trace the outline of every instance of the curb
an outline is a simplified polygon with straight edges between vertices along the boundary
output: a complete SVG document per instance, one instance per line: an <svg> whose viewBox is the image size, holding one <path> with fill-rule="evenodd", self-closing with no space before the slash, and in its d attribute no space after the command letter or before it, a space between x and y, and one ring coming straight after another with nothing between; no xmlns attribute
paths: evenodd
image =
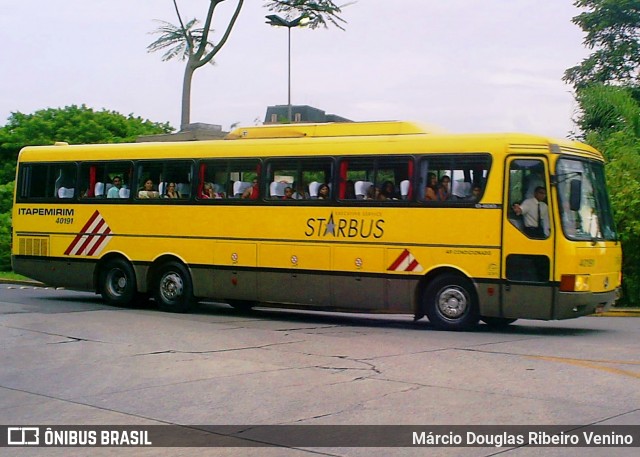
<svg viewBox="0 0 640 457"><path fill-rule="evenodd" d="M597 317L640 317L640 308L614 308L604 312L596 314L592 314L592 316Z"/></svg>
<svg viewBox="0 0 640 457"><path fill-rule="evenodd" d="M23 285L37 287L47 287L46 284L37 281L29 280L24 280L4 279L0 278L0 284L4 284Z"/></svg>

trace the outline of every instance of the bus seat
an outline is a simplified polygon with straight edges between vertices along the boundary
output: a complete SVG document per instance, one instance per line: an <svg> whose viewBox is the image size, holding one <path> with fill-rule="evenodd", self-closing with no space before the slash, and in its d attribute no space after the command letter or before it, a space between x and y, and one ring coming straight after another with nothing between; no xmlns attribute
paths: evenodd
<svg viewBox="0 0 640 457"><path fill-rule="evenodd" d="M95 197L102 197L105 195L104 190L104 183L100 182L96 182L95 186L94 187L94 193Z"/></svg>
<svg viewBox="0 0 640 457"><path fill-rule="evenodd" d="M363 199L366 197L367 193L372 186L373 186L373 182L363 181L356 181L354 185L357 200L358 199Z"/></svg>
<svg viewBox="0 0 640 457"><path fill-rule="evenodd" d="M60 187L58 190L58 197L61 198L73 198L75 192L75 188Z"/></svg>
<svg viewBox="0 0 640 457"><path fill-rule="evenodd" d="M460 199L466 199L470 197L471 193L471 183L466 181L462 182L454 181L452 184L452 194Z"/></svg>
<svg viewBox="0 0 640 457"><path fill-rule="evenodd" d="M190 184L188 183L177 183L176 185L176 189L182 198L188 198L190 195Z"/></svg>
<svg viewBox="0 0 640 457"><path fill-rule="evenodd" d="M270 196L272 197L276 197L280 198L284 196L284 192L285 188L289 185L287 183L279 182L275 182L275 181L270 184Z"/></svg>
<svg viewBox="0 0 640 457"><path fill-rule="evenodd" d="M244 191L252 185L250 182L240 181L235 181L233 187L233 191L234 197L241 197Z"/></svg>
<svg viewBox="0 0 640 457"><path fill-rule="evenodd" d="M123 187L119 189L119 197L122 198L129 198L130 194L130 189Z"/></svg>
<svg viewBox="0 0 640 457"><path fill-rule="evenodd" d="M309 194L311 199L317 199L318 195L318 190L320 186L320 182L314 181L309 184Z"/></svg>
<svg viewBox="0 0 640 457"><path fill-rule="evenodd" d="M410 181L408 180L404 180L400 182L400 186L401 198L406 200L408 198L410 187Z"/></svg>

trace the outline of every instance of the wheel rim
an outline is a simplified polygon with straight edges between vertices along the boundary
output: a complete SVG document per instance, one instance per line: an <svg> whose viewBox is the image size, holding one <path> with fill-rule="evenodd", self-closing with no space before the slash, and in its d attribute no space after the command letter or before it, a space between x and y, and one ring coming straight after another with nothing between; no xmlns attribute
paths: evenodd
<svg viewBox="0 0 640 457"><path fill-rule="evenodd" d="M182 296L184 291L184 283L182 277L178 273L170 272L162 276L160 283L160 293L162 297L165 301L172 302L179 300Z"/></svg>
<svg viewBox="0 0 640 457"><path fill-rule="evenodd" d="M124 295L128 287L129 281L124 271L118 268L115 268L108 271L105 283L106 285L107 291L111 296L116 297L120 297Z"/></svg>
<svg viewBox="0 0 640 457"><path fill-rule="evenodd" d="M452 320L458 319L463 316L464 316L469 306L470 302L469 298L465 291L460 288L451 286L447 286L440 291L437 296L437 308L439 312L444 318Z"/></svg>

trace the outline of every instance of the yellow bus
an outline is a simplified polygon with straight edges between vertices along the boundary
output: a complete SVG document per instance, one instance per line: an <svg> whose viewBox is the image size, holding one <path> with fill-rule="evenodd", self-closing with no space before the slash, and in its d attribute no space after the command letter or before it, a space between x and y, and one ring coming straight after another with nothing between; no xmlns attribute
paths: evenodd
<svg viewBox="0 0 640 457"><path fill-rule="evenodd" d="M368 122L360 123L296 124L239 128L222 140L186 142L25 147L19 155L13 216L13 270L51 285L100 293L109 304L123 306L152 297L161 310L186 313L196 301L206 299L228 303L237 308L270 306L356 312L410 314L417 320L426 315L434 327L453 330L466 329L481 321L494 326L506 325L519 318L549 320L573 318L604 310L615 302L621 279L621 253L606 189L602 154L584 144L523 134L432 134L409 122Z"/></svg>

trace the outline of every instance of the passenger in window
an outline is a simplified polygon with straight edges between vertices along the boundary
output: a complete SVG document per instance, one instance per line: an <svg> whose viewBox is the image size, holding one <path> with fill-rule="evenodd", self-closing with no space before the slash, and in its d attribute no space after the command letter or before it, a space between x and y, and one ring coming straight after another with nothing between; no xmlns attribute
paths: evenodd
<svg viewBox="0 0 640 457"><path fill-rule="evenodd" d="M176 183L170 181L167 185L165 195L164 193L163 198L176 199L182 198L181 197L181 196L177 190L176 187Z"/></svg>
<svg viewBox="0 0 640 457"><path fill-rule="evenodd" d="M390 181L385 181L382 186L380 190L380 194L378 198L380 200L398 200L398 195L396 194L395 185Z"/></svg>
<svg viewBox="0 0 640 457"><path fill-rule="evenodd" d="M287 186L284 190L284 196L281 198L284 200L289 200L293 199L293 190L291 187Z"/></svg>
<svg viewBox="0 0 640 457"><path fill-rule="evenodd" d="M355 187L355 183L351 180L347 180L346 183L344 199L356 199Z"/></svg>
<svg viewBox="0 0 640 457"><path fill-rule="evenodd" d="M380 189L376 186L370 186L368 189L366 194L364 198L366 200L379 200L380 194Z"/></svg>
<svg viewBox="0 0 640 457"><path fill-rule="evenodd" d="M470 197L469 198L470 201L475 202L479 201L480 197L482 193L482 189L480 185L476 184L472 186L472 192Z"/></svg>
<svg viewBox="0 0 640 457"><path fill-rule="evenodd" d="M143 187L138 193L138 198L145 198L143 199L152 198L156 198L160 197L158 192L154 190L154 184L152 179L147 179L144 183Z"/></svg>
<svg viewBox="0 0 640 457"><path fill-rule="evenodd" d="M243 193L241 197L243 199L247 199L254 200L258 199L259 195L259 183L257 179L252 180L252 186L246 189Z"/></svg>
<svg viewBox="0 0 640 457"><path fill-rule="evenodd" d="M216 192L214 188L214 184L210 182L206 182L203 187L203 190L201 196L200 194L200 198L209 199L220 199L224 198L224 193L220 192Z"/></svg>
<svg viewBox="0 0 640 457"><path fill-rule="evenodd" d="M120 176L115 176L112 181L113 186L108 190L107 194L107 198L120 198L119 192L121 187L122 187L122 180Z"/></svg>
<svg viewBox="0 0 640 457"><path fill-rule="evenodd" d="M550 233L550 228L548 206L544 201L546 198L546 191L545 187L539 186L535 188L534 196L523 201L520 205L514 203L513 208L515 215L522 216L524 224L524 231L529 237L534 238L543 239L548 237Z"/></svg>
<svg viewBox="0 0 640 457"><path fill-rule="evenodd" d="M305 183L299 182L298 182L294 184L295 193L294 191L292 198L295 199L308 199L310 198L309 193L305 191L304 184Z"/></svg>
<svg viewBox="0 0 640 457"><path fill-rule="evenodd" d="M328 185L323 183L319 186L318 191L318 199L321 199L326 200L330 198L330 190L328 186Z"/></svg>
<svg viewBox="0 0 640 457"><path fill-rule="evenodd" d="M438 201L445 201L449 199L451 195L450 192L450 188L451 181L450 177L445 175L440 180L436 193Z"/></svg>
<svg viewBox="0 0 640 457"><path fill-rule="evenodd" d="M425 188L425 200L429 201L433 201L437 200L437 178L435 173L428 173L427 178L427 184Z"/></svg>

